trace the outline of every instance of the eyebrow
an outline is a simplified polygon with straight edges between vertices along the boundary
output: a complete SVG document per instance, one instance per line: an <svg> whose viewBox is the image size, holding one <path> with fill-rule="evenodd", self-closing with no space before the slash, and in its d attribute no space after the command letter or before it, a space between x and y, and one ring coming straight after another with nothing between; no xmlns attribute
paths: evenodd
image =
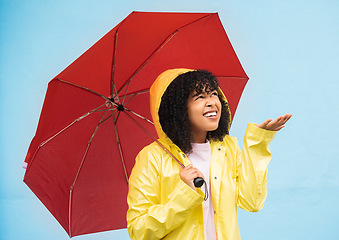
<svg viewBox="0 0 339 240"><path fill-rule="evenodd" d="M204 92L197 93L199 92L197 92L193 95L191 96L194 97L198 96Z"/></svg>
<svg viewBox="0 0 339 240"><path fill-rule="evenodd" d="M205 93L209 94L207 93L211 93L218 90L216 89L212 89L209 91L205 91L205 90L200 92L196 92L193 96L192 94L192 97L200 96L198 95Z"/></svg>

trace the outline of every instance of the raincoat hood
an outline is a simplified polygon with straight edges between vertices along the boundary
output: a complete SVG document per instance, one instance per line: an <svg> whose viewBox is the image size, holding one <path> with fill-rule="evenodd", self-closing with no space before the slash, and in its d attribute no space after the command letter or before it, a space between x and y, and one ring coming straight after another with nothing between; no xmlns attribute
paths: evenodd
<svg viewBox="0 0 339 240"><path fill-rule="evenodd" d="M178 69L173 69L167 70L160 74L157 78L152 85L150 89L150 109L154 124L159 138L162 139L166 138L166 135L162 129L161 125L159 121L159 117L158 113L161 102L161 99L167 88L176 77L182 74L192 71L196 71L197 70L182 68L176 68ZM227 100L224 94L220 88L220 86L217 90L220 97L221 96L227 103ZM229 113L229 123L231 123L231 113L229 107L227 110ZM231 126L228 126L228 130L229 128Z"/></svg>

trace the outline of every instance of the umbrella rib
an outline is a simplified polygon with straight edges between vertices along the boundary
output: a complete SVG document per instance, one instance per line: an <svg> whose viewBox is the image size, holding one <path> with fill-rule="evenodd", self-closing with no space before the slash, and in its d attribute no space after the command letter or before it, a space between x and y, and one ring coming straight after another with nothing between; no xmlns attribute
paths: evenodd
<svg viewBox="0 0 339 240"><path fill-rule="evenodd" d="M116 96L119 103L120 104L121 104L120 100L118 96L118 92L114 81L115 74L116 62L116 52L118 40L118 34L119 28L118 28L115 35L115 40L114 49L113 58L112 75L112 84L111 95L113 99L114 92L115 90L115 96Z"/></svg>
<svg viewBox="0 0 339 240"><path fill-rule="evenodd" d="M117 112L118 112L118 110L114 108L112 108L108 109L108 110L114 112L112 111ZM102 112L107 111L105 110L97 110L94 112Z"/></svg>
<svg viewBox="0 0 339 240"><path fill-rule="evenodd" d="M100 108L106 104L107 103L105 103L83 115L80 117L76 119L71 123L65 127L49 138L41 143L40 143L39 147L41 147L47 143L58 135L60 134L77 122L78 122L94 112L96 112L96 110Z"/></svg>
<svg viewBox="0 0 339 240"><path fill-rule="evenodd" d="M147 89L144 89L146 90L142 90L134 93L127 94L126 97L133 96L134 98L134 96L149 92L151 90Z"/></svg>
<svg viewBox="0 0 339 240"><path fill-rule="evenodd" d="M69 207L68 211L69 215L68 218L69 216L69 222L68 220L69 226L69 234L70 238L72 236L71 233L71 216L72 210L71 212L72 208L72 194L73 196L72 192L73 193L72 189L70 189L69 200Z"/></svg>
<svg viewBox="0 0 339 240"><path fill-rule="evenodd" d="M124 96L123 104L124 106L128 104L135 96L148 92L150 91L148 90L144 90L146 91L141 91L136 93L130 94ZM131 97L130 96L132 97L125 103L124 102L127 97Z"/></svg>
<svg viewBox="0 0 339 240"><path fill-rule="evenodd" d="M115 120L114 122L115 126L119 118L121 111L120 112L119 110L118 115ZM114 116L114 113L113 114Z"/></svg>
<svg viewBox="0 0 339 240"><path fill-rule="evenodd" d="M178 31L179 30L176 30L168 36L160 45L157 49L150 54L150 55L141 65L128 80L121 88L118 92L119 95L123 88L128 88L129 84L131 81L139 72L156 54L157 53L173 38Z"/></svg>
<svg viewBox="0 0 339 240"><path fill-rule="evenodd" d="M154 123L145 117L144 117L137 113L125 107L124 106L124 111L128 111L135 115L136 116L154 125ZM119 117L120 113L120 111L119 111L117 119L115 120L115 124L116 123ZM115 106L117 106L117 103L113 102L111 103ZM113 114L114 116L114 113Z"/></svg>
<svg viewBox="0 0 339 240"><path fill-rule="evenodd" d="M113 114L110 115L106 118L103 120L99 122L99 126L101 124L113 116ZM109 108L108 110L110 110Z"/></svg>
<svg viewBox="0 0 339 240"><path fill-rule="evenodd" d="M133 120L144 132L156 142L157 142L158 145L176 161L178 162L180 166L184 168L186 166L178 160L163 144L159 141L150 133L129 114L126 112L125 112L127 116Z"/></svg>
<svg viewBox="0 0 339 240"><path fill-rule="evenodd" d="M72 195L74 187L78 177L81 170L86 156L87 156L88 150L93 139L98 129L98 128L102 122L101 121L109 107L110 106L106 107L106 111L103 113L99 122L90 139L88 142L86 149L79 167L76 175L70 189L69 204L69 236L71 236L71 223L72 205Z"/></svg>
<svg viewBox="0 0 339 240"><path fill-rule="evenodd" d="M106 109L106 111L102 114L101 118L94 131L90 139L87 144L86 150L85 151L81 162L76 175L74 179L73 184L71 185L71 189L72 191L74 187L78 177L83 165L85 159L87 155L88 151L93 139L96 134L99 127L102 122L101 122L103 118L109 107L109 105Z"/></svg>
<svg viewBox="0 0 339 240"><path fill-rule="evenodd" d="M90 89L86 87L82 86L66 81L59 78L55 79L57 80L64 83L69 84L73 86L81 88L97 95L103 98L108 101L112 101L109 98L101 94Z"/></svg>
<svg viewBox="0 0 339 240"><path fill-rule="evenodd" d="M127 96L126 94L123 100L123 105L126 105L138 94L134 93L136 94L132 94L128 96L133 96L125 103L124 104L125 99Z"/></svg>
<svg viewBox="0 0 339 240"><path fill-rule="evenodd" d="M126 179L128 185L129 182L126 168L124 161L123 153L122 150L120 140L119 134L117 128L116 122L115 120L114 125L115 131L117 143L119 150L120 156L122 163ZM113 114L114 116L114 113Z"/></svg>
<svg viewBox="0 0 339 240"><path fill-rule="evenodd" d="M196 22L201 20L202 19L209 17L211 17L213 15L217 14L217 11L216 13L212 13L202 17L191 22L186 24L187 25L182 26L179 28L178 29L178 30L188 26L189 25L190 25Z"/></svg>
<svg viewBox="0 0 339 240"><path fill-rule="evenodd" d="M124 106L126 106L135 96L145 93L149 92L149 89L148 89L134 93L130 94L126 94L124 97L124 102L126 97L127 98L131 96L132 96L127 102L122 104Z"/></svg>
<svg viewBox="0 0 339 240"><path fill-rule="evenodd" d="M125 110L132 113L133 114L138 117L152 124L153 126L154 124L154 123L145 117L144 117L137 113L129 109L128 110L125 106Z"/></svg>
<svg viewBox="0 0 339 240"><path fill-rule="evenodd" d="M47 143L67 129L77 122L81 120L89 115L94 112L96 112L96 109L97 109L105 105L106 103L102 105L94 109L87 113L75 120L71 123L52 136L50 137L46 140L40 143L33 155L32 158L31 162L27 167L27 171L30 167L30 166L34 160L34 159L38 152L41 148L42 147Z"/></svg>
<svg viewBox="0 0 339 240"><path fill-rule="evenodd" d="M126 87L124 96L122 102L122 104L123 106L126 98L127 92L130 82L131 81L129 81Z"/></svg>

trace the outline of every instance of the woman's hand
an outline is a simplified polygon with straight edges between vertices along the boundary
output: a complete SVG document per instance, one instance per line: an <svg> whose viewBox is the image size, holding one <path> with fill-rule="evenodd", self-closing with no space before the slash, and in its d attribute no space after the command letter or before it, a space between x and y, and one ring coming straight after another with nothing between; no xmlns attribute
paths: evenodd
<svg viewBox="0 0 339 240"><path fill-rule="evenodd" d="M203 174L196 168L191 165L191 164L182 169L182 170L179 174L182 181L183 181L195 191L196 191L196 187L194 185L193 180L198 177L204 178Z"/></svg>
<svg viewBox="0 0 339 240"><path fill-rule="evenodd" d="M273 131L278 131L284 127L286 122L292 117L292 114L286 114L283 116L281 116L274 120L273 119L269 119L262 123L256 125L257 127L268 130Z"/></svg>

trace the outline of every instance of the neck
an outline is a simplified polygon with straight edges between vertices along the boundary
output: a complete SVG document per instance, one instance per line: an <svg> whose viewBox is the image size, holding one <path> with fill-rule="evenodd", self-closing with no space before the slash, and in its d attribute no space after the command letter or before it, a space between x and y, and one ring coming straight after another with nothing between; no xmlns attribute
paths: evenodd
<svg viewBox="0 0 339 240"><path fill-rule="evenodd" d="M198 134L193 135L193 143L206 143L206 141L207 133L203 134L196 135Z"/></svg>

